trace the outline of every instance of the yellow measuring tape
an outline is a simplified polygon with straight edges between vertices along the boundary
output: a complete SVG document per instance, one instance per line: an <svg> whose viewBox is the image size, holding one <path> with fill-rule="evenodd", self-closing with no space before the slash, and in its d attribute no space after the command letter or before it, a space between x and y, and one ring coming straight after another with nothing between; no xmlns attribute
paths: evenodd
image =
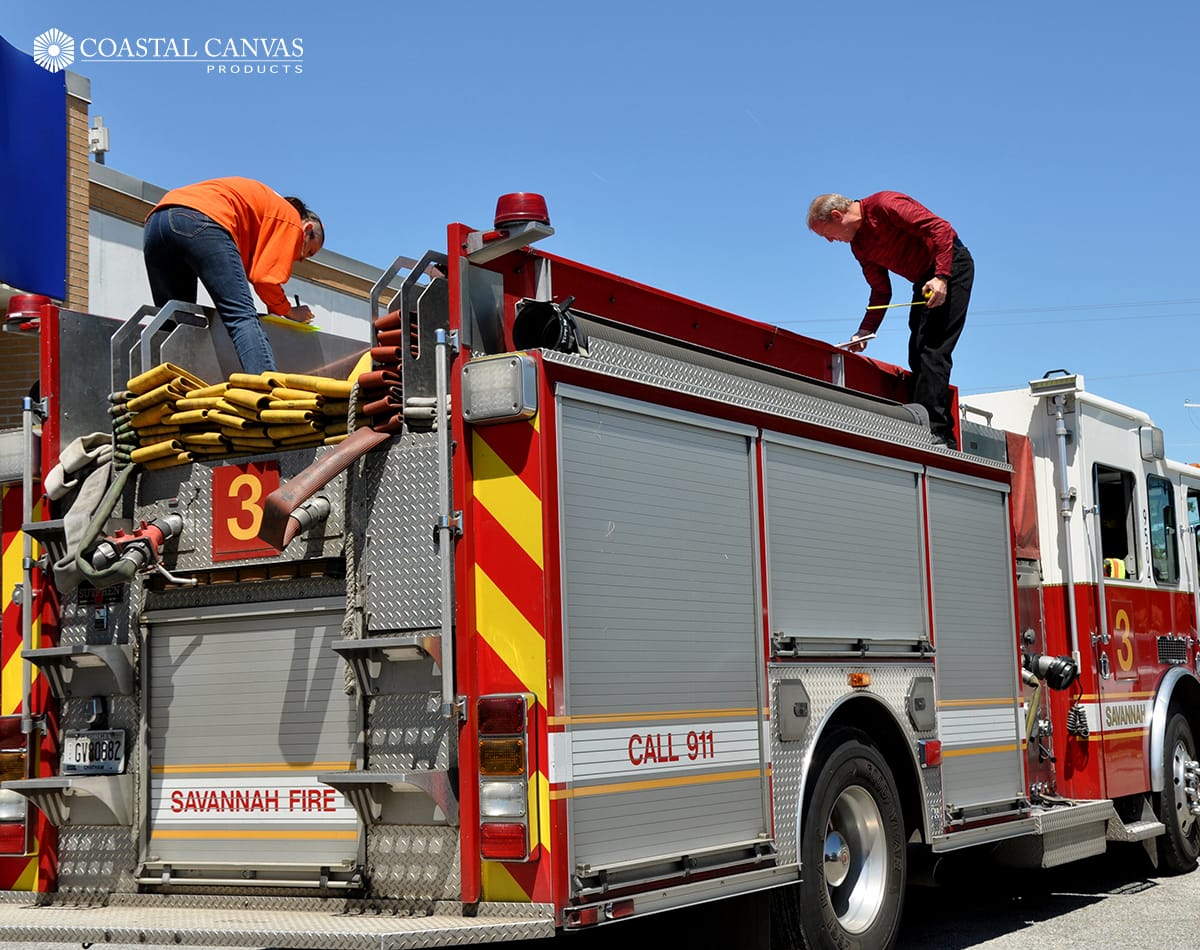
<svg viewBox="0 0 1200 950"><path fill-rule="evenodd" d="M865 310L869 310L889 309L899 307L909 307L917 305L924 305L928 299L932 294L927 292L925 295L926 300L916 301L912 301L901 303L895 303L884 305L878 305L868 306Z"/></svg>

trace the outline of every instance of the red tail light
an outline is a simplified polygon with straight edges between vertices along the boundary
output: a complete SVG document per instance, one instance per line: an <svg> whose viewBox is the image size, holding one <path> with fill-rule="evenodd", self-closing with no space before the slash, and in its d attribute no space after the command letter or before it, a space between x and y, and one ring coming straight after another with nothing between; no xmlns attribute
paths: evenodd
<svg viewBox="0 0 1200 950"><path fill-rule="evenodd" d="M499 860L522 861L526 859L528 852L527 830L524 824L514 823L483 823L481 827L481 854L484 859Z"/></svg>
<svg viewBox="0 0 1200 950"><path fill-rule="evenodd" d="M498 696L482 698L478 701L479 735L519 735L525 732L526 703L522 696Z"/></svg>

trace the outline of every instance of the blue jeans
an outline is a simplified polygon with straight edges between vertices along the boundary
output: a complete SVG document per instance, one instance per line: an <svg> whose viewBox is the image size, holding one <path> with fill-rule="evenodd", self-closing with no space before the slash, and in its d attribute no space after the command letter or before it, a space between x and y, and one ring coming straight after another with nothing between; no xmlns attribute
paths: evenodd
<svg viewBox="0 0 1200 950"><path fill-rule="evenodd" d="M185 206L169 206L156 211L147 219L144 230L144 258L155 307L161 307L170 300L197 303L197 277L212 297L217 311L234 344L244 370L248 373L258 373L276 369L273 352L265 331L260 323L241 256L229 232L206 215Z"/></svg>

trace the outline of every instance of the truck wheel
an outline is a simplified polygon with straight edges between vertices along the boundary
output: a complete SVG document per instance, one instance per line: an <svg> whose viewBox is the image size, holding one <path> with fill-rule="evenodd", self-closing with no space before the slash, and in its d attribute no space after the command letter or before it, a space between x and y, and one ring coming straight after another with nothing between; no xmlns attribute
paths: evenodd
<svg viewBox="0 0 1200 950"><path fill-rule="evenodd" d="M1196 745L1189 722L1181 713L1174 713L1168 721L1164 741L1164 787L1158 798L1157 813L1166 830L1159 840L1160 861L1170 873L1185 873L1195 868L1200 854L1200 819L1190 811L1197 800L1196 775L1187 773L1189 764L1196 761Z"/></svg>
<svg viewBox="0 0 1200 950"><path fill-rule="evenodd" d="M898 792L887 763L861 732L845 732L820 767L804 816L801 846L801 880L798 890L798 917L803 943L811 950L836 947L845 950L883 950L894 945L900 923L906 880L906 842Z"/></svg>

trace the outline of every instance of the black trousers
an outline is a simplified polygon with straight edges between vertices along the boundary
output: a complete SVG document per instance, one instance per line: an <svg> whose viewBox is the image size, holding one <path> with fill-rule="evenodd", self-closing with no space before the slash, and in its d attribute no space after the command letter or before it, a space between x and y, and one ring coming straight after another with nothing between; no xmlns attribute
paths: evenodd
<svg viewBox="0 0 1200 950"><path fill-rule="evenodd" d="M955 238L953 260L946 301L939 307L913 306L910 310L909 362L912 375L912 401L924 406L929 414L932 435L957 449L949 386L952 364L952 353L964 326L974 278L974 262L967 248ZM923 285L935 274L931 271L924 279L913 285L914 302L923 301Z"/></svg>

